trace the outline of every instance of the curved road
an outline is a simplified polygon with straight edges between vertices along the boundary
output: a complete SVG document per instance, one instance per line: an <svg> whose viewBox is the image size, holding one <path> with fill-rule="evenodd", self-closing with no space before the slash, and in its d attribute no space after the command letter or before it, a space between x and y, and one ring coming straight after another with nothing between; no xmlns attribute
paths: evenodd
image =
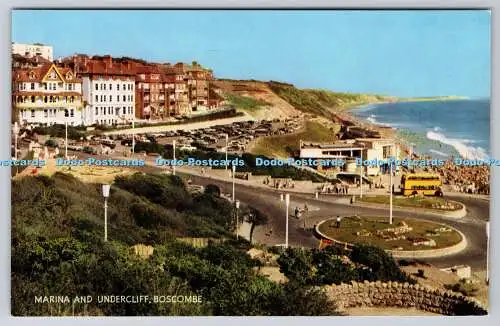
<svg viewBox="0 0 500 326"><path fill-rule="evenodd" d="M416 211L412 213L393 209L393 216L409 217L419 219L424 219L447 224L459 230L466 236L468 243L467 248L458 254L436 258L428 258L422 259L438 267L448 267L454 265L466 264L477 270L486 269L486 247L487 243L485 225L489 218L489 201L464 197L458 197L448 196L447 198L460 201L467 206L467 214L464 218L458 219L427 214ZM283 244L285 240L285 206L279 199L279 191L268 189L236 184L235 193L237 199L258 209L267 214L269 218L268 226L256 227L254 234L254 239L267 244ZM311 208L309 215L315 215L307 219L307 228L311 227L316 223L328 217L356 214L363 215L388 215L388 209L360 207L337 202L339 197L332 197L325 199L322 195L318 201L310 194L298 194L290 193L290 212L292 212L295 206L303 207L306 202L309 207L314 207L314 212ZM289 245L294 246L317 247L319 243L310 231L304 231L304 219L289 218ZM225 181L204 177L189 175L193 183L201 185L214 184L219 186L224 193L232 193L232 182ZM272 228L272 235L265 235Z"/></svg>
<svg viewBox="0 0 500 326"><path fill-rule="evenodd" d="M484 270L486 266L486 252L487 244L485 222L489 220L489 201L461 196L447 196L446 198L459 201L467 206L467 215L460 219L426 214L418 211L413 212L403 211L393 208L393 215L397 216L428 220L447 224L459 230L466 236L468 244L466 249L457 254L435 258L428 258L422 259L438 267L446 267L465 264L470 266L475 270ZM269 217L268 224L255 228L253 237L256 241L271 245L281 244L285 243L285 211L284 202L279 201L279 195L282 191L240 184L236 184L235 193L237 199L260 210ZM328 197L324 195L317 201L312 194L304 194L290 193L290 212L292 212L295 206L303 207L305 203L312 208L307 219L307 228L312 228L312 226L320 221L330 217L350 215L354 214L388 216L388 208L374 208L362 207L338 202L340 197ZM318 239L309 231L304 230L304 219L299 220L291 216L289 220L289 245L317 248L319 244ZM214 184L220 187L221 191L228 194L232 193L232 182L184 173L180 172L176 174L186 176L195 184L203 185ZM162 168L151 166L140 167L140 172L164 172ZM272 236L267 232L272 229Z"/></svg>

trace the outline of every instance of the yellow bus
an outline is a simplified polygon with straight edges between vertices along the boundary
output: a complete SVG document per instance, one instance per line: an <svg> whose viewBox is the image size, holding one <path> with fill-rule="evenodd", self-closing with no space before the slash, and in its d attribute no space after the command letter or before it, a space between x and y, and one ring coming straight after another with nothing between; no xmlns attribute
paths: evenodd
<svg viewBox="0 0 500 326"><path fill-rule="evenodd" d="M401 179L401 189L404 196L416 195L441 196L444 196L441 188L442 184L439 174L423 173L418 173L416 174L404 174Z"/></svg>

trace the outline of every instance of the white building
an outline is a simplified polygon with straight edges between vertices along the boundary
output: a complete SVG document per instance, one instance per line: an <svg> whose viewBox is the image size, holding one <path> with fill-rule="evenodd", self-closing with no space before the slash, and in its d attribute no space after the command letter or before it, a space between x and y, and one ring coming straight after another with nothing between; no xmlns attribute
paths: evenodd
<svg viewBox="0 0 500 326"><path fill-rule="evenodd" d="M86 65L83 70L79 73L82 79L82 83L83 97L86 104L83 115L84 125L90 125L96 124L105 125L129 124L134 120L135 112L135 75L127 66L121 63L113 63L111 57L104 57L103 60L92 59Z"/></svg>
<svg viewBox="0 0 500 326"><path fill-rule="evenodd" d="M59 124L80 125L83 123L82 106L82 93L81 82L69 68L57 68L53 63L47 63L39 67L23 69L17 69L12 72L12 104L21 124L33 124L48 125Z"/></svg>
<svg viewBox="0 0 500 326"><path fill-rule="evenodd" d="M87 104L84 111L84 121L85 125L90 125L95 124L106 125L127 124L133 121L135 113L135 93L134 89L135 83L133 78L120 78L114 79L102 76L96 77L82 76L83 96Z"/></svg>
<svg viewBox="0 0 500 326"><path fill-rule="evenodd" d="M12 43L12 54L18 54L23 56L30 57L41 56L52 62L53 60L53 47L39 43L30 44Z"/></svg>
<svg viewBox="0 0 500 326"><path fill-rule="evenodd" d="M385 160L391 157L398 157L399 153L398 149L393 140L376 138L358 138L351 140L340 141L330 144L304 142L300 141L300 158L307 159L344 160L346 163L342 170L348 172L360 172L359 167L356 167L355 159L372 160ZM377 175L380 171L380 167L370 165L364 168L365 175Z"/></svg>

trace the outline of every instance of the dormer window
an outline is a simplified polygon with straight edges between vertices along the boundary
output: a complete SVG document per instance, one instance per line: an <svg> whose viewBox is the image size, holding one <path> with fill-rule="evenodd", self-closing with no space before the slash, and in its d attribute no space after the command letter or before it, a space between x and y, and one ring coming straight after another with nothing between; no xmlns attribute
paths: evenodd
<svg viewBox="0 0 500 326"><path fill-rule="evenodd" d="M72 78L72 76L69 72L66 76L67 81L68 80L71 80Z"/></svg>
<svg viewBox="0 0 500 326"><path fill-rule="evenodd" d="M32 70L29 75L30 80L31 79L35 79L35 74Z"/></svg>

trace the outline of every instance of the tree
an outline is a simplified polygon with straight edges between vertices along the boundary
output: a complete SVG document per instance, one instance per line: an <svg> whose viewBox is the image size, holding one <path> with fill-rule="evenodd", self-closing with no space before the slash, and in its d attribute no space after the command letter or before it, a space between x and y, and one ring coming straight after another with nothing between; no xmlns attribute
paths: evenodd
<svg viewBox="0 0 500 326"><path fill-rule="evenodd" d="M388 281L401 281L416 282L410 279L399 267L395 260L382 249L378 247L369 245L356 245L351 252L350 257L352 261L366 266L369 269L364 269L361 274L363 279L366 279L371 281L375 280Z"/></svg>
<svg viewBox="0 0 500 326"><path fill-rule="evenodd" d="M204 193L208 195L212 195L218 197L220 197L221 192L219 187L218 186L213 184L210 184L206 186L204 190Z"/></svg>
<svg viewBox="0 0 500 326"><path fill-rule="evenodd" d="M289 279L294 282L298 284L311 284L314 276L313 269L311 251L301 248L291 248L289 247L280 255L277 262L280 266L280 271Z"/></svg>
<svg viewBox="0 0 500 326"><path fill-rule="evenodd" d="M252 243L253 235L254 230L256 226L268 224L268 217L260 212L260 211L252 207L249 207L249 210L247 220L251 224L250 235L250 243Z"/></svg>

